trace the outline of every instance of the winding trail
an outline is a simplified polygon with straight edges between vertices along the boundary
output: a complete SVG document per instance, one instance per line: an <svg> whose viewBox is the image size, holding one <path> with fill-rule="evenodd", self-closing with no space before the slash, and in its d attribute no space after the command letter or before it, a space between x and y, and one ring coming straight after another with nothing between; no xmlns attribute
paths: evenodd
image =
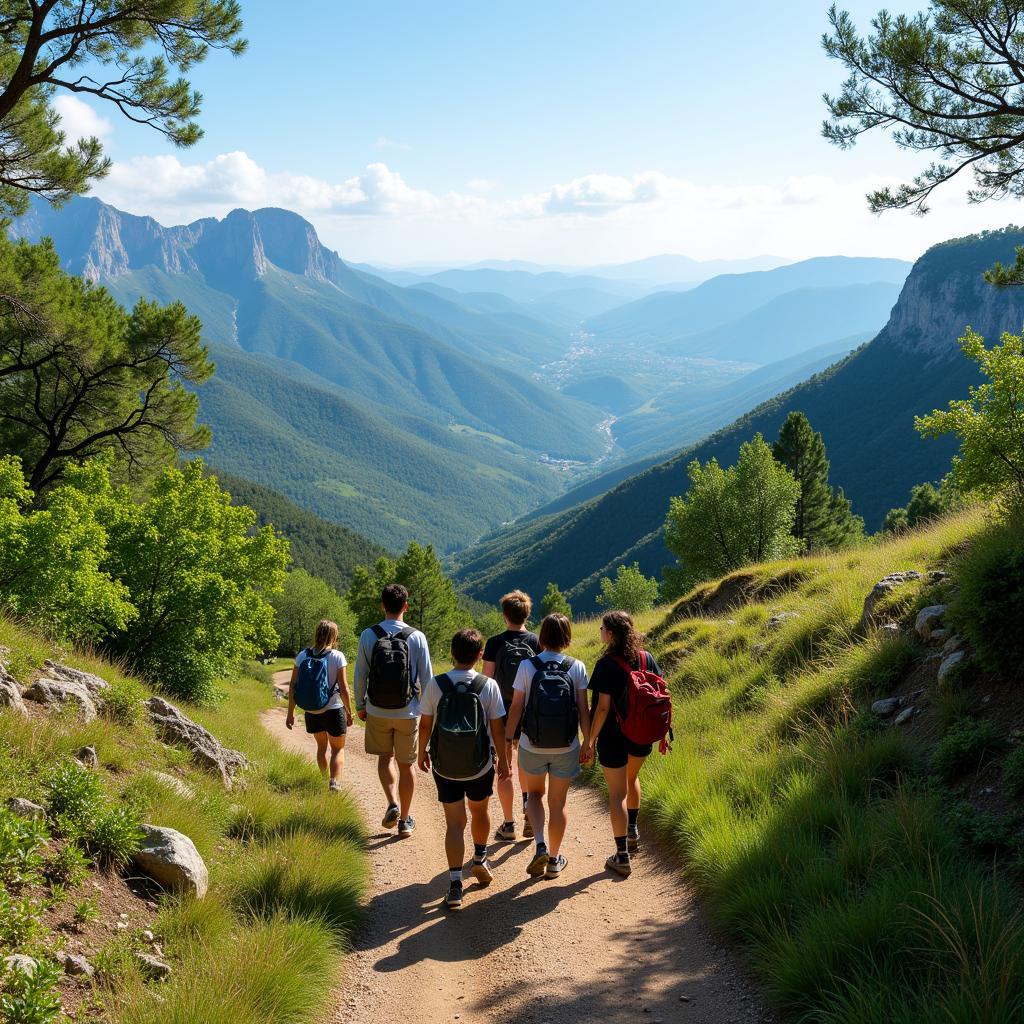
<svg viewBox="0 0 1024 1024"><path fill-rule="evenodd" d="M751 1024L773 1021L733 958L714 938L677 866L646 840L629 879L618 879L603 868L611 843L606 809L599 795L581 784L570 794L568 834L562 848L570 863L561 879L532 880L525 874L529 845L524 841L490 847L495 880L485 891L467 876L464 910L452 915L441 906L448 878L442 843L444 819L431 778L420 774L413 812L418 826L413 836L403 840L378 826L384 809L374 758L364 753L362 729L349 730L344 781L369 825L371 874L367 914L353 941L345 984L337 993L331 1024L413 1024L455 1021L477 1024ZM292 733L285 728L285 710L279 707L265 712L264 725L285 747L313 755L314 745L299 721Z"/></svg>

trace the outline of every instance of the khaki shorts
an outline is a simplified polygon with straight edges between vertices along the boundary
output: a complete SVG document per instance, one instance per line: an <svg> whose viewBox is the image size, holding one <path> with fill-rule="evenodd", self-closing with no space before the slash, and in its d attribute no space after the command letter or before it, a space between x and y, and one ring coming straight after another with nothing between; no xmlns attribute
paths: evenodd
<svg viewBox="0 0 1024 1024"><path fill-rule="evenodd" d="M398 762L404 764L414 764L417 759L417 743L419 718L394 719L368 714L365 724L364 746L366 753L376 755L394 755Z"/></svg>

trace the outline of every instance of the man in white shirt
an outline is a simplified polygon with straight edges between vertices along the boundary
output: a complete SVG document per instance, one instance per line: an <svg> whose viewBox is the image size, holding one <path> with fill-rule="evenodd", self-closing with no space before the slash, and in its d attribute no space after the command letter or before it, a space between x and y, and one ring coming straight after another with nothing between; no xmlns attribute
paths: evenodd
<svg viewBox="0 0 1024 1024"><path fill-rule="evenodd" d="M399 836L410 836L416 825L410 812L414 792L419 699L423 688L433 675L427 640L423 633L404 623L409 599L408 590L400 584L392 583L383 589L381 603L385 618L377 625L364 630L360 638L354 673L355 703L358 717L366 723L364 743L366 752L378 756L378 775L388 803L381 826L392 829L397 823ZM396 781L395 762L399 771Z"/></svg>

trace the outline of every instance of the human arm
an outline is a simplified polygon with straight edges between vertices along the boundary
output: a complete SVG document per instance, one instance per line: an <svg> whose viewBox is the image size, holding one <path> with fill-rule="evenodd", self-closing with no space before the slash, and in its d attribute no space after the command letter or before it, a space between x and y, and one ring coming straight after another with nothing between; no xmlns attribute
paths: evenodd
<svg viewBox="0 0 1024 1024"><path fill-rule="evenodd" d="M495 678L496 662L492 660L484 660L481 667L482 674L490 678Z"/></svg>
<svg viewBox="0 0 1024 1024"><path fill-rule="evenodd" d="M580 728L584 741L580 749L580 763L584 764L591 760L593 755L593 749L588 740L590 735L591 721L590 711L587 696L587 688L584 686L576 690L577 700L577 705L579 713Z"/></svg>
<svg viewBox="0 0 1024 1024"><path fill-rule="evenodd" d="M357 651L354 673L354 701L357 714L360 719L365 721L366 717L365 707L367 684L370 665L370 651L366 642L365 630L360 639Z"/></svg>
<svg viewBox="0 0 1024 1024"><path fill-rule="evenodd" d="M288 707L286 719L286 727L290 730L293 728L295 720L295 695L294 693L298 670L298 666L293 666L288 688Z"/></svg>
<svg viewBox="0 0 1024 1024"><path fill-rule="evenodd" d="M428 643L424 634L417 633L417 656L415 678L415 686L418 696L422 697L429 682L433 677L433 672Z"/></svg>
<svg viewBox="0 0 1024 1024"><path fill-rule="evenodd" d="M353 721L352 701L347 680L347 669L343 664L338 671L337 681L339 692L344 708L347 722L347 726L351 726Z"/></svg>
<svg viewBox="0 0 1024 1024"><path fill-rule="evenodd" d="M590 723L589 736L586 744L592 754L597 738L600 733L611 710L611 696L607 693L600 693L597 704Z"/></svg>
<svg viewBox="0 0 1024 1024"><path fill-rule="evenodd" d="M521 720L525 703L525 693L520 690L515 690L509 711L507 723L503 726L504 739L503 746L507 752L508 748L512 746Z"/></svg>
<svg viewBox="0 0 1024 1024"><path fill-rule="evenodd" d="M490 721L491 734L493 739L497 758L497 777L502 780L510 778L511 773L510 768L509 749L506 745L505 730L505 725L502 717L497 717Z"/></svg>
<svg viewBox="0 0 1024 1024"><path fill-rule="evenodd" d="M426 773L431 772L431 763L429 751L429 743L432 732L434 719L432 715L421 714L419 721L418 748L419 752L418 763L420 770Z"/></svg>

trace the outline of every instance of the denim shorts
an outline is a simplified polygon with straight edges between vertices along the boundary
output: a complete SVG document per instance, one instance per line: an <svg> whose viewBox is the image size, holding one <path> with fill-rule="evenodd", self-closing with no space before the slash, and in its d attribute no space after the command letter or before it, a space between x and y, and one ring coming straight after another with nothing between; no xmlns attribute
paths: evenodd
<svg viewBox="0 0 1024 1024"><path fill-rule="evenodd" d="M580 774L581 768L579 760L580 753L579 748L560 753L553 753L542 750L527 750L520 744L518 751L518 762L521 769L529 775L538 775L549 774L557 778L574 779Z"/></svg>

